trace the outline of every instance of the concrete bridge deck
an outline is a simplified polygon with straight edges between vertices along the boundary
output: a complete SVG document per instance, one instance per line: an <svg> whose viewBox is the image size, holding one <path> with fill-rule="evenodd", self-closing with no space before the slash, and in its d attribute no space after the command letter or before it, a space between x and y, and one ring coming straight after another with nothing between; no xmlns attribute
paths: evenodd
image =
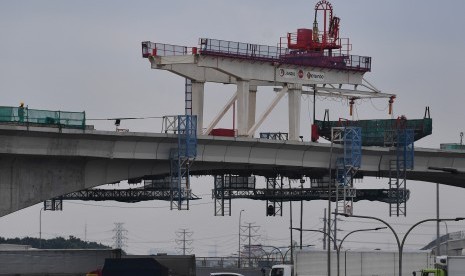
<svg viewBox="0 0 465 276"><path fill-rule="evenodd" d="M177 136L172 134L119 132L107 131L65 129L6 125L0 125L0 216L2 216L60 195L109 183L152 175L160 176L169 174L169 151L177 145ZM321 143L267 140L262 139L198 136L198 155L191 169L192 174L207 175L227 173L236 174L252 174L264 176L272 176L278 173L291 178L299 178L303 176L317 177L327 172L330 161L330 145ZM407 179L432 182L461 187L465 187L465 153L421 148L415 150L415 169L407 173ZM389 161L395 157L395 150L377 147L364 147L363 151L361 171L364 176L386 176L389 169ZM453 168L455 173L432 170L428 167ZM333 162L342 149L336 145L333 152Z"/></svg>

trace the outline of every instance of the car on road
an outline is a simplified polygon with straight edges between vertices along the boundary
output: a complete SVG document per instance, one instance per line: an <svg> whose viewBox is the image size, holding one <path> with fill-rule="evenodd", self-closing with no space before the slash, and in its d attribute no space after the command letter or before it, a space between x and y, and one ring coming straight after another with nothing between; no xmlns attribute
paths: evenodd
<svg viewBox="0 0 465 276"><path fill-rule="evenodd" d="M210 273L210 276L243 276L245 275L237 273L229 272L213 272L215 273Z"/></svg>

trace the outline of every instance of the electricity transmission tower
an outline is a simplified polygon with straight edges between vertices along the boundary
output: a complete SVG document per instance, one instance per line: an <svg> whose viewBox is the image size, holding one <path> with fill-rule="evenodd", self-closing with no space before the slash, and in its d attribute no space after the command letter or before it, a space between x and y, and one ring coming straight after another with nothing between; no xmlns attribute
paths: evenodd
<svg viewBox="0 0 465 276"><path fill-rule="evenodd" d="M112 231L114 232L113 241L114 239L114 248L118 249L122 249L126 246L125 241L127 238L126 236L128 231L123 227L124 223L118 222L120 223L115 223L114 222L115 226Z"/></svg>
<svg viewBox="0 0 465 276"><path fill-rule="evenodd" d="M175 232L177 238L175 240L176 244L181 247L179 247L175 248L182 252L182 255L186 255L186 252L191 253L192 253L193 249L192 247L188 247L186 246L191 246L193 241L192 239L188 239L192 237L193 233L192 231L188 231L188 229L180 229L179 231Z"/></svg>
<svg viewBox="0 0 465 276"><path fill-rule="evenodd" d="M253 245L252 240L255 244L259 239L261 235L257 234L258 230L259 230L260 226L253 225L253 223L246 223L246 225L242 226L241 227L241 240L243 241L247 241L248 239L248 245L246 245L247 249L247 257L249 265L249 267L252 267L252 249ZM240 255L243 252L239 252Z"/></svg>

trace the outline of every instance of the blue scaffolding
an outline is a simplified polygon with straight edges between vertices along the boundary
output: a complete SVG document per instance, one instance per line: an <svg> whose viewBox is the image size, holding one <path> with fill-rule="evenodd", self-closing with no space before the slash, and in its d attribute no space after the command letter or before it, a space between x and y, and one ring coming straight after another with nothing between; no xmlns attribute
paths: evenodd
<svg viewBox="0 0 465 276"><path fill-rule="evenodd" d="M397 161L399 169L413 169L414 165L414 129L401 129L397 131Z"/></svg>
<svg viewBox="0 0 465 276"><path fill-rule="evenodd" d="M361 165L361 154L362 156L361 147L362 143L361 136L361 127L346 127L342 130L343 132L341 138L342 138L343 150L343 156L336 159L336 179L340 186L350 186L351 182L352 176L357 172Z"/></svg>
<svg viewBox="0 0 465 276"><path fill-rule="evenodd" d="M390 207L390 216L394 215L398 216L402 215L406 216L407 212L406 203L408 195L406 184L406 171L414 168L414 130L412 129L398 128L395 133L395 140L394 144L396 148L396 158L390 161L389 176L389 184L390 194L394 199L389 203Z"/></svg>
<svg viewBox="0 0 465 276"><path fill-rule="evenodd" d="M190 167L197 155L197 117L192 115L177 115L177 125L178 143L177 148L171 149L170 156L170 160L171 168L170 172L171 184L170 194L171 200L170 209L189 210L189 198L191 198L190 179Z"/></svg>
<svg viewBox="0 0 465 276"><path fill-rule="evenodd" d="M353 178L361 166L362 147L362 142L361 127L342 127L340 128L333 128L333 142L343 144L343 156L336 158L336 208L338 213L352 213L353 199L357 193L353 187Z"/></svg>

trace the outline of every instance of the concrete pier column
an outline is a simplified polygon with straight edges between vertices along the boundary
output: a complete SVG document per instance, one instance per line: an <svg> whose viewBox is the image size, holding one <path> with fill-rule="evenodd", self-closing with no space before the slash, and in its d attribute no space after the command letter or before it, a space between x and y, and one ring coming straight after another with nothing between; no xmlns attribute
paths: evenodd
<svg viewBox="0 0 465 276"><path fill-rule="evenodd" d="M249 81L237 81L237 122L238 136L247 136L249 128L248 121L249 123Z"/></svg>
<svg viewBox="0 0 465 276"><path fill-rule="evenodd" d="M197 132L198 134L202 134L203 125L203 121L204 99L204 82L194 82L193 80L192 85L192 113L193 115L197 115Z"/></svg>
<svg viewBox="0 0 465 276"><path fill-rule="evenodd" d="M257 90L257 86L253 85L252 85L250 86L249 87L249 111L248 128L250 128L255 124L256 116L256 102Z"/></svg>
<svg viewBox="0 0 465 276"><path fill-rule="evenodd" d="M301 103L302 87L299 85L294 85L289 87L288 95L289 111L289 140L299 140L300 132L300 119Z"/></svg>

